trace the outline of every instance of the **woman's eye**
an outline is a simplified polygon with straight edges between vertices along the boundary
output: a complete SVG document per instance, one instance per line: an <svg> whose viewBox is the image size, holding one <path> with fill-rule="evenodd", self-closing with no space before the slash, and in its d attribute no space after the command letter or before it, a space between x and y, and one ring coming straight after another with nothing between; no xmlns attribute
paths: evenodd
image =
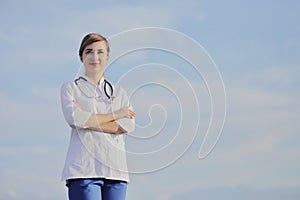
<svg viewBox="0 0 300 200"><path fill-rule="evenodd" d="M91 50L87 50L84 52L87 56L89 54L93 54L95 52L93 51ZM102 54L105 52L102 50L98 50L98 51L94 51L96 52L98 53L96 54Z"/></svg>

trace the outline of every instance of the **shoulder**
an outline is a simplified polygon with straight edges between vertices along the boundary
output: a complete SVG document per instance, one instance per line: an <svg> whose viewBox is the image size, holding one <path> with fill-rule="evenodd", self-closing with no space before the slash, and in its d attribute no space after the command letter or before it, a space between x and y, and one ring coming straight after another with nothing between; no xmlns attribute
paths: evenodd
<svg viewBox="0 0 300 200"><path fill-rule="evenodd" d="M127 94L124 88L120 86L114 86L114 92L115 94L113 95L118 96L122 96L127 95Z"/></svg>
<svg viewBox="0 0 300 200"><path fill-rule="evenodd" d="M62 93L63 91L72 90L73 89L75 84L74 85L74 81L67 81L69 82L65 82L61 85L61 89Z"/></svg>

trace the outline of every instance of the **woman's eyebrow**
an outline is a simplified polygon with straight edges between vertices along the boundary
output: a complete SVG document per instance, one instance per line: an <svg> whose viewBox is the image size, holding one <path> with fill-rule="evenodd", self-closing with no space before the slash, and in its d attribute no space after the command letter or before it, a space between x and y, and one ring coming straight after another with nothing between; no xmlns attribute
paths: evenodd
<svg viewBox="0 0 300 200"><path fill-rule="evenodd" d="M97 49L94 49L97 51L103 51L104 49L105 48L101 48ZM93 51L93 49L89 48L86 48L85 51Z"/></svg>

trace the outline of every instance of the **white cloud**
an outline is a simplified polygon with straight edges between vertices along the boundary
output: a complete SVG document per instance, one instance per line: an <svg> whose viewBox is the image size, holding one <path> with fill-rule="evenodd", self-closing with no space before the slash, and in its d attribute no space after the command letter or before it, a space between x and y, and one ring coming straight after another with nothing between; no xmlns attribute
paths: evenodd
<svg viewBox="0 0 300 200"><path fill-rule="evenodd" d="M295 187L279 188L261 188L245 186L240 186L236 187L226 187L208 188L202 189L204 188L199 188L195 190L191 190L185 193L178 194L173 196L170 200L189 199L197 199L200 197L205 199L216 200L222 199L227 200L239 200L237 199L251 200L255 199L260 200L271 199L275 200L288 199L294 200L298 199L300 194L299 192L299 188Z"/></svg>
<svg viewBox="0 0 300 200"><path fill-rule="evenodd" d="M32 98L37 99L44 102L51 102L51 105L58 105L57 109L61 108L59 107L60 97L60 88L58 87L49 86L45 85L36 85L32 86L29 92L32 97Z"/></svg>
<svg viewBox="0 0 300 200"><path fill-rule="evenodd" d="M12 188L8 188L6 192L4 193L7 193L3 195L7 197L2 198L5 199L3 198L8 199L17 199L18 197L17 191L16 190Z"/></svg>
<svg viewBox="0 0 300 200"><path fill-rule="evenodd" d="M285 85L294 86L292 85L299 82L299 80L297 74L299 74L300 70L298 66L274 66L270 67L267 67L262 69L257 75L259 79L263 82L263 81L268 82L271 84L274 84L275 88L282 85L287 86Z"/></svg>
<svg viewBox="0 0 300 200"><path fill-rule="evenodd" d="M48 93L44 94L39 93L37 97L30 95L23 99L21 98L16 98L13 96L1 96L1 113L0 118L3 124L6 124L2 128L2 133L0 137L4 141L9 141L13 139L20 138L29 138L33 139L32 136L37 136L41 139L42 135L43 136L51 138L56 137L67 137L69 132L67 131L68 127L65 125L59 102L59 98L55 99L55 98L48 99ZM59 134L58 129L66 133L67 134Z"/></svg>
<svg viewBox="0 0 300 200"><path fill-rule="evenodd" d="M44 171L42 172L38 169L33 169L29 170L20 168L17 170L12 167L9 171L5 170L1 170L1 174L2 180L5 180L5 182L0 183L1 188L0 191L0 199L14 200L15 199L20 200L39 199L43 200L58 199L62 199L66 197L67 193L63 182L60 182L57 176L49 175L49 171ZM53 165L52 168L56 168ZM36 187L32 187L33 184ZM42 165L38 167L43 167Z"/></svg>
<svg viewBox="0 0 300 200"><path fill-rule="evenodd" d="M197 160L197 152L202 139L199 135L196 139L188 154L186 154L176 163L166 169L161 170L167 174L180 171L174 178L167 177L169 181L174 182L172 186L171 193L176 191L177 186L176 179L184 179L189 180L188 187L206 187L225 186L254 185L258 187L290 187L299 186L293 169L300 165L300 162L293 158L299 157L300 149L296 142L290 143L293 141L299 141L299 137L297 133L299 129L298 118L300 111L298 104L299 101L292 92L289 96L282 96L280 91L276 92L250 85L237 84L226 87L229 95L229 105L226 125L220 140L216 147L208 158L203 160ZM156 159L155 162L159 162L164 156ZM275 98L276 102L269 102ZM289 106L296 108L291 110ZM274 174L280 174L278 177Z"/></svg>
<svg viewBox="0 0 300 200"><path fill-rule="evenodd" d="M0 149L0 156L3 157L13 157L24 154L27 155L41 155L45 156L50 153L51 153L51 149L48 147L36 144L28 146L1 146Z"/></svg>

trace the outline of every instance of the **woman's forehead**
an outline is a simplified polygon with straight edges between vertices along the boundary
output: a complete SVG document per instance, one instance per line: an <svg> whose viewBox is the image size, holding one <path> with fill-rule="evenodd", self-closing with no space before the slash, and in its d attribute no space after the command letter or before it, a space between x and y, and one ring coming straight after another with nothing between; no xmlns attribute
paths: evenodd
<svg viewBox="0 0 300 200"><path fill-rule="evenodd" d="M106 47L106 42L104 41L97 41L99 42L95 42L91 44L86 46L85 50L88 49L95 50L102 49L106 50L107 46Z"/></svg>

